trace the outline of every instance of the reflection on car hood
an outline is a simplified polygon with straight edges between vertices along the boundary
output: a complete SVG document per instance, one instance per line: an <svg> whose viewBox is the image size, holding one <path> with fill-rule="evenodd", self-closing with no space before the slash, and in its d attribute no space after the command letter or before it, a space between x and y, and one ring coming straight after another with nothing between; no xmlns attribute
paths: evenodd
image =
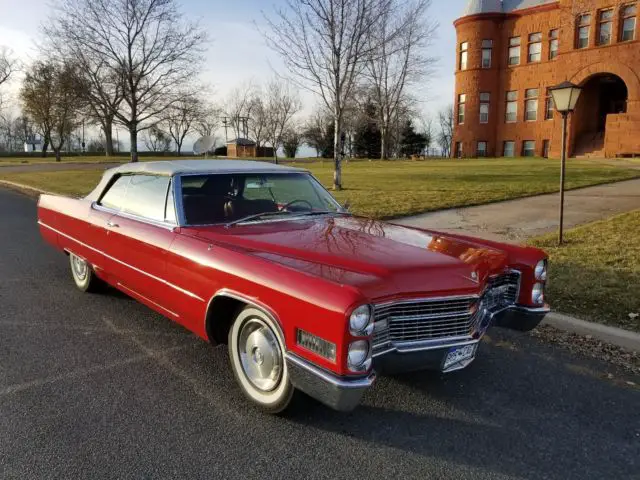
<svg viewBox="0 0 640 480"><path fill-rule="evenodd" d="M363 218L343 216L326 216L283 221L245 224L226 229L222 227L201 227L192 232L198 236L236 248L245 249L248 253L327 280L360 288L370 299L405 294L426 294L477 293L481 290L485 277L493 272L506 268L507 257L504 252L480 244L454 238L445 235Z"/></svg>

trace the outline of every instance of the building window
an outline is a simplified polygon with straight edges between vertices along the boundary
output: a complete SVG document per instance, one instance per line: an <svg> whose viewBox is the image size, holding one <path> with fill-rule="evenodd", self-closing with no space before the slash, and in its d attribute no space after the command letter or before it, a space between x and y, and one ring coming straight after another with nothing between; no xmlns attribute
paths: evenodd
<svg viewBox="0 0 640 480"><path fill-rule="evenodd" d="M559 44L559 29L552 29L549 33L549 59L552 60L558 56Z"/></svg>
<svg viewBox="0 0 640 480"><path fill-rule="evenodd" d="M463 143L461 142L456 142L455 145L455 149L454 154L456 158L462 158L463 154Z"/></svg>
<svg viewBox="0 0 640 480"><path fill-rule="evenodd" d="M627 41L634 40L635 36L637 8L635 4L622 7L621 13L622 21L621 37L621 41Z"/></svg>
<svg viewBox="0 0 640 480"><path fill-rule="evenodd" d="M529 35L528 56L528 63L541 62L542 42L542 33L534 33Z"/></svg>
<svg viewBox="0 0 640 480"><path fill-rule="evenodd" d="M509 91L506 95L506 104L505 123L512 123L517 121L517 91Z"/></svg>
<svg viewBox="0 0 640 480"><path fill-rule="evenodd" d="M493 41L491 40L482 40L482 68L491 68L492 55L492 51Z"/></svg>
<svg viewBox="0 0 640 480"><path fill-rule="evenodd" d="M468 42L462 42L460 45L460 52L459 69L462 70L466 70L467 68L468 54Z"/></svg>
<svg viewBox="0 0 640 480"><path fill-rule="evenodd" d="M487 155L487 142L485 141L478 141L477 144L477 157L486 157Z"/></svg>
<svg viewBox="0 0 640 480"><path fill-rule="evenodd" d="M543 140L543 145L542 154L543 158L549 158L550 141L548 139L544 139L546 140Z"/></svg>
<svg viewBox="0 0 640 480"><path fill-rule="evenodd" d="M538 97L538 89L526 89L525 92L525 121L537 121Z"/></svg>
<svg viewBox="0 0 640 480"><path fill-rule="evenodd" d="M520 65L520 37L512 37L509 39L508 62L509 65Z"/></svg>
<svg viewBox="0 0 640 480"><path fill-rule="evenodd" d="M608 10L604 10L599 12L598 37L598 45L607 45L611 43L612 34L613 28L613 15L614 11L613 8Z"/></svg>
<svg viewBox="0 0 640 480"><path fill-rule="evenodd" d="M549 120L553 119L555 107L554 108L553 98L549 89L548 88L546 92L545 105L545 120Z"/></svg>
<svg viewBox="0 0 640 480"><path fill-rule="evenodd" d="M515 142L513 141L504 141L503 146L503 156L506 157L514 157L515 155Z"/></svg>
<svg viewBox="0 0 640 480"><path fill-rule="evenodd" d="M458 124L464 124L465 116L465 114L466 94L460 94L458 97Z"/></svg>
<svg viewBox="0 0 640 480"><path fill-rule="evenodd" d="M525 140L524 142L523 140L522 155L525 157L531 157L535 156L535 141L529 140Z"/></svg>
<svg viewBox="0 0 640 480"><path fill-rule="evenodd" d="M480 93L480 97L479 120L481 124L485 124L489 122L490 99L490 93L484 92Z"/></svg>
<svg viewBox="0 0 640 480"><path fill-rule="evenodd" d="M577 33L576 48L579 49L587 48L589 44L589 37L591 18L591 14L583 14L578 16L577 23L578 29Z"/></svg>

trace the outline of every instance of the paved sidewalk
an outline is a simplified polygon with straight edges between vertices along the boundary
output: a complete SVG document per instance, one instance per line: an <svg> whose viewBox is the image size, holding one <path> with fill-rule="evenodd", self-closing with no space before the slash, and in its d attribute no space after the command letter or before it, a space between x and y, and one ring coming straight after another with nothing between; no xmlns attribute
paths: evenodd
<svg viewBox="0 0 640 480"><path fill-rule="evenodd" d="M518 242L527 238L554 231L558 229L558 218L559 194L546 194L537 196L472 207L468 207L445 210L392 220L395 223L419 227L472 235L495 240ZM581 224L603 219L612 215L640 208L640 178L625 181L573 190L565 192L565 229Z"/></svg>

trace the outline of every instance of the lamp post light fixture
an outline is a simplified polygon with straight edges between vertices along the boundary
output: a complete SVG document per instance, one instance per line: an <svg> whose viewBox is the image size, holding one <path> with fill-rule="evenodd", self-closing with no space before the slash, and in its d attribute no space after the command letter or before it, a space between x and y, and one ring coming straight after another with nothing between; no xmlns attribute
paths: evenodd
<svg viewBox="0 0 640 480"><path fill-rule="evenodd" d="M561 141L562 145L561 162L560 189L559 224L558 242L560 246L563 242L563 227L564 205L565 174L566 162L566 147L567 125L568 115L574 110L581 92L582 88L570 82L566 81L549 89L552 96L555 108L562 116L562 136Z"/></svg>

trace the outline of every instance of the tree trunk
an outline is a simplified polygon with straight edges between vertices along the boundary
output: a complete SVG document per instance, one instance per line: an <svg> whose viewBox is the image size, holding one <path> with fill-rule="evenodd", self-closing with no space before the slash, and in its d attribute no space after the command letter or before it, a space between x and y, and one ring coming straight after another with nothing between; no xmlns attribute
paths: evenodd
<svg viewBox="0 0 640 480"><path fill-rule="evenodd" d="M337 106L334 109L334 176L333 189L337 191L343 190L342 189L341 160L340 141L341 121Z"/></svg>
<svg viewBox="0 0 640 480"><path fill-rule="evenodd" d="M103 124L103 131L105 135L105 152L106 156L113 156L114 151L113 146L113 126L111 120L105 120Z"/></svg>
<svg viewBox="0 0 640 480"><path fill-rule="evenodd" d="M386 126L382 126L380 130L381 136L381 148L380 159L383 160L387 160L388 158L388 130Z"/></svg>
<svg viewBox="0 0 640 480"><path fill-rule="evenodd" d="M138 162L137 136L138 132L136 127L130 127L130 158L131 162Z"/></svg>
<svg viewBox="0 0 640 480"><path fill-rule="evenodd" d="M43 158L48 156L47 155L47 154L49 143L48 139L45 138L43 142L42 152L41 155Z"/></svg>
<svg viewBox="0 0 640 480"><path fill-rule="evenodd" d="M55 156L56 162L60 162L61 160L61 150L60 148L53 151L55 151Z"/></svg>

